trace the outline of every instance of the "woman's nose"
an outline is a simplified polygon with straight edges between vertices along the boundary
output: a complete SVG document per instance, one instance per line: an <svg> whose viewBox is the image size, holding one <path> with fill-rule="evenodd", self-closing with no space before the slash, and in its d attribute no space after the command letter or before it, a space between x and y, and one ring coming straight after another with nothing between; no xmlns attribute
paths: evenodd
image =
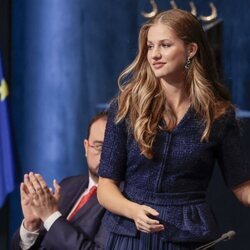
<svg viewBox="0 0 250 250"><path fill-rule="evenodd" d="M155 48L152 53L152 58L155 59L162 57L161 56L161 54L159 48Z"/></svg>

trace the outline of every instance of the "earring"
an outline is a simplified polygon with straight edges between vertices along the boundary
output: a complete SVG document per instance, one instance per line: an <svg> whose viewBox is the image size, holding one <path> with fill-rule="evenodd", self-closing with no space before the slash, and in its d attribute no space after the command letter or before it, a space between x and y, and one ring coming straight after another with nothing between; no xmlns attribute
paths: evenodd
<svg viewBox="0 0 250 250"><path fill-rule="evenodd" d="M191 62L190 58L187 58L187 59L186 63L184 67L186 68L184 69L189 69Z"/></svg>

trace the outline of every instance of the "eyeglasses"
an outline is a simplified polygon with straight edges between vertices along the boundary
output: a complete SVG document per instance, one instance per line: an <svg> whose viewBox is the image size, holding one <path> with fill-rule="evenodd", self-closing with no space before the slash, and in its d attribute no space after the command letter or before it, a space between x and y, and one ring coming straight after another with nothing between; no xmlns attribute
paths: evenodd
<svg viewBox="0 0 250 250"><path fill-rule="evenodd" d="M91 145L88 141L88 146L92 148L96 151L97 154L101 154L102 150L102 144L95 144Z"/></svg>

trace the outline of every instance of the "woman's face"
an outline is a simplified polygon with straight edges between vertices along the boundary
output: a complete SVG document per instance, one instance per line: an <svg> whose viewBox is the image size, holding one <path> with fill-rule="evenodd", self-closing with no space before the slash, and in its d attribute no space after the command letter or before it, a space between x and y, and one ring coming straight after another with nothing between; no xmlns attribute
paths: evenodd
<svg viewBox="0 0 250 250"><path fill-rule="evenodd" d="M148 61L152 70L157 78L162 78L166 80L171 79L179 78L185 70L184 66L188 57L187 47L182 40L178 38L173 30L164 24L158 23L149 28L147 40L148 51L147 56Z"/></svg>

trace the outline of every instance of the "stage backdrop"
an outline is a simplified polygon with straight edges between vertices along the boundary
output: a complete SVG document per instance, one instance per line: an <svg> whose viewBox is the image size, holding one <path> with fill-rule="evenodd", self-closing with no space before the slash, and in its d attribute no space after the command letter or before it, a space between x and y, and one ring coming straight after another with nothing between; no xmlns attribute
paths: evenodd
<svg viewBox="0 0 250 250"><path fill-rule="evenodd" d="M103 103L107 103L117 92L117 86L116 79L121 71L134 57L136 52L138 31L141 22L145 20L141 15L141 11L151 11L151 6L147 0L54 0L35 1L31 0L12 1L12 56L11 107L17 155L18 171L20 180L25 172L33 171L41 173L50 185L54 177L60 181L65 176L86 172L86 168L82 146L82 141L85 136L88 121L100 108ZM249 70L250 50L249 43L250 31L247 27L249 22L248 11L249 5L247 0L238 1L230 0L214 0L219 15L224 21L224 68L226 78L231 78L234 102L242 109L250 109L250 97ZM18 192L12 196L11 234L17 228L21 220ZM195 0L198 14L208 15L210 11L208 0ZM157 0L159 10L170 9L169 1ZM180 8L189 10L188 0L176 1Z"/></svg>

